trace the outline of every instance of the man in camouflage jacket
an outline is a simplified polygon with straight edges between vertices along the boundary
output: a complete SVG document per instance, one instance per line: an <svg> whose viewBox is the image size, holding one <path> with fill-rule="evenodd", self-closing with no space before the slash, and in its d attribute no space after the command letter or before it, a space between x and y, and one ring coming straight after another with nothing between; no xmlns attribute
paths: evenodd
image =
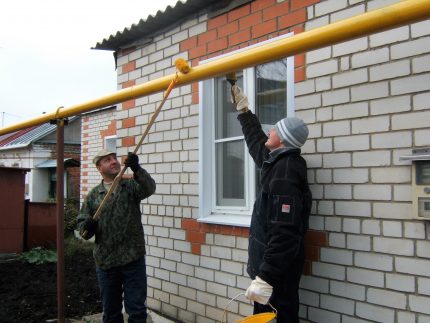
<svg viewBox="0 0 430 323"><path fill-rule="evenodd" d="M93 253L96 265L96 270L103 307L103 323L123 322L122 309L122 298L123 292L125 309L129 317L129 322L146 322L146 305L147 285L145 255L145 244L140 207L141 201L154 193L156 185L152 178L139 164L137 155L130 153L124 164L133 171L133 179L121 179L112 196L104 206L98 219L92 219L94 215L117 175L120 171L120 165L114 152L102 150L95 157L93 161L103 178L101 183L92 189L84 201L77 220L77 226L81 233L85 232L84 238L89 239L95 235L95 246Z"/></svg>

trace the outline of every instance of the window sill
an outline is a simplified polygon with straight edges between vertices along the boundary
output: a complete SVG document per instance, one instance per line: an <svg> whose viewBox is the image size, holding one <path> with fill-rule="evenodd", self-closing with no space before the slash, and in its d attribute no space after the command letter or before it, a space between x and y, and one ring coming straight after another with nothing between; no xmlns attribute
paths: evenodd
<svg viewBox="0 0 430 323"><path fill-rule="evenodd" d="M214 224L226 225L242 227L250 227L251 217L247 215L243 215L223 214L218 214L216 215L212 215L200 218L197 221L201 223Z"/></svg>

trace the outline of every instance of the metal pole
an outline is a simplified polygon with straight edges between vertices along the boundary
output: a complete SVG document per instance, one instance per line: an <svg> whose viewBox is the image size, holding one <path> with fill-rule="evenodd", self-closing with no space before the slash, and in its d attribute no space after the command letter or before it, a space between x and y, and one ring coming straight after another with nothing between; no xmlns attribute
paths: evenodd
<svg viewBox="0 0 430 323"><path fill-rule="evenodd" d="M187 84L223 75L246 68L300 53L324 47L389 29L390 29L430 18L430 0L406 0L392 5L304 32L297 35L266 44L215 60L199 66L193 67L188 74L180 74L177 82L178 86ZM161 91L167 88L170 82L176 76L172 74L138 85L123 89L113 94L63 109L59 112L48 113L33 119L0 129L0 135L47 122L52 119L62 118L101 108Z"/></svg>
<svg viewBox="0 0 430 323"><path fill-rule="evenodd" d="M58 322L63 323L65 322L65 310L64 312L65 305L64 282L64 179L64 126L65 122L64 119L58 119L57 121L57 148L56 153L57 151L56 190L56 202L57 228L56 232L57 238L57 298Z"/></svg>

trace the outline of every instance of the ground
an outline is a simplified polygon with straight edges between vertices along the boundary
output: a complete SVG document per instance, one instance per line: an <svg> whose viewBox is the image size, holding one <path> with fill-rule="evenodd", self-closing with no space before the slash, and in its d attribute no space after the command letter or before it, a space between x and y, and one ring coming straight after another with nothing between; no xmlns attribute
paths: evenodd
<svg viewBox="0 0 430 323"><path fill-rule="evenodd" d="M18 259L0 260L0 322L20 322L24 323L31 322L38 323L57 318L57 263L31 264L25 263ZM79 319L87 315L102 312L96 278L95 267L90 248L86 246L80 249L79 245L71 248L66 245L64 278L65 282L65 317Z"/></svg>

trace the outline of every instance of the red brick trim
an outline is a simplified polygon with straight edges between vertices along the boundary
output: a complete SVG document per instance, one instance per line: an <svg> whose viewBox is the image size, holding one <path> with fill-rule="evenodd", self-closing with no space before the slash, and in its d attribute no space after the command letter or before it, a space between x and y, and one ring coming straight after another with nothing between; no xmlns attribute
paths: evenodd
<svg viewBox="0 0 430 323"><path fill-rule="evenodd" d="M208 20L207 23L207 31L184 40L180 44L181 51L188 51L188 57L192 63L191 66L197 66L199 61L224 54L262 41L271 38L292 32L296 34L300 33L304 31L304 24L307 20L307 7L316 3L320 2L320 0L296 0L286 1L278 3L274 0L256 0L248 4L241 6L221 15ZM306 80L305 59L304 54L300 54L295 56L295 83ZM198 86L193 85L192 88L192 103L197 105L199 96L198 93Z"/></svg>
<svg viewBox="0 0 430 323"><path fill-rule="evenodd" d="M272 6L267 8L263 10L263 19L264 21L273 19L274 18L287 14L290 12L289 4L288 0L277 5Z"/></svg>
<svg viewBox="0 0 430 323"><path fill-rule="evenodd" d="M250 14L250 6L249 4L237 8L227 13L228 21L230 22L238 19L242 17L246 16Z"/></svg>
<svg viewBox="0 0 430 323"><path fill-rule="evenodd" d="M136 102L135 104L136 100L134 99L130 99L132 100L124 101L122 104L122 109L124 110L131 109L136 107Z"/></svg>
<svg viewBox="0 0 430 323"><path fill-rule="evenodd" d="M227 14L222 14L222 15L215 17L214 18L209 20L207 25L207 29L209 30L220 27L226 24L227 22Z"/></svg>
<svg viewBox="0 0 430 323"><path fill-rule="evenodd" d="M276 4L276 1L274 0L256 0L251 3L251 12L255 13L253 12L261 11L266 8L270 7Z"/></svg>
<svg viewBox="0 0 430 323"><path fill-rule="evenodd" d="M186 232L186 241L191 242L191 252L197 255L201 255L201 245L206 243L206 233L220 234L229 236L248 237L249 235L249 229L247 228L234 226L200 223L195 219L182 219L181 226ZM320 251L321 247L328 246L328 233L323 231L309 230L306 235L305 240L305 264L303 272L304 275L311 275L311 270L312 262L320 260Z"/></svg>
<svg viewBox="0 0 430 323"><path fill-rule="evenodd" d="M116 134L116 124L115 120L112 120L108 127L103 130L100 131L100 135L102 139L102 140L107 136L112 136Z"/></svg>
<svg viewBox="0 0 430 323"><path fill-rule="evenodd" d="M188 38L180 43L180 47L181 51L185 51L196 47L197 45L197 36L192 36L194 37Z"/></svg>
<svg viewBox="0 0 430 323"><path fill-rule="evenodd" d="M191 250L193 254L200 255L201 253L201 245L206 242L206 233L220 234L224 235L245 237L249 237L249 229L241 227L225 225L212 224L200 223L194 219L182 219L181 226L186 232L186 241L191 242Z"/></svg>
<svg viewBox="0 0 430 323"><path fill-rule="evenodd" d="M122 147L130 147L135 145L135 137L124 137L126 138L122 138Z"/></svg>
<svg viewBox="0 0 430 323"><path fill-rule="evenodd" d="M297 9L303 8L317 3L321 1L319 0L291 0L291 10L293 11Z"/></svg>
<svg viewBox="0 0 430 323"><path fill-rule="evenodd" d="M121 55L119 56L124 56L129 54L133 52L135 49L136 51L136 46L130 46L132 47L125 48L120 50Z"/></svg>
<svg viewBox="0 0 430 323"><path fill-rule="evenodd" d="M128 80L130 81L123 82L121 85L121 86L123 89L129 87L134 86L136 82L135 80Z"/></svg>
<svg viewBox="0 0 430 323"><path fill-rule="evenodd" d="M122 122L122 128L130 128L135 126L136 122L136 121L135 117L128 117L130 118L123 119Z"/></svg>
<svg viewBox="0 0 430 323"><path fill-rule="evenodd" d="M321 247L328 246L328 233L324 231L309 230L306 235L305 240L305 264L303 272L304 275L311 275L312 271L312 262L319 261L320 259L320 251Z"/></svg>
<svg viewBox="0 0 430 323"><path fill-rule="evenodd" d="M132 61L127 63L122 66L122 73L127 73L135 70L136 68L136 61Z"/></svg>

